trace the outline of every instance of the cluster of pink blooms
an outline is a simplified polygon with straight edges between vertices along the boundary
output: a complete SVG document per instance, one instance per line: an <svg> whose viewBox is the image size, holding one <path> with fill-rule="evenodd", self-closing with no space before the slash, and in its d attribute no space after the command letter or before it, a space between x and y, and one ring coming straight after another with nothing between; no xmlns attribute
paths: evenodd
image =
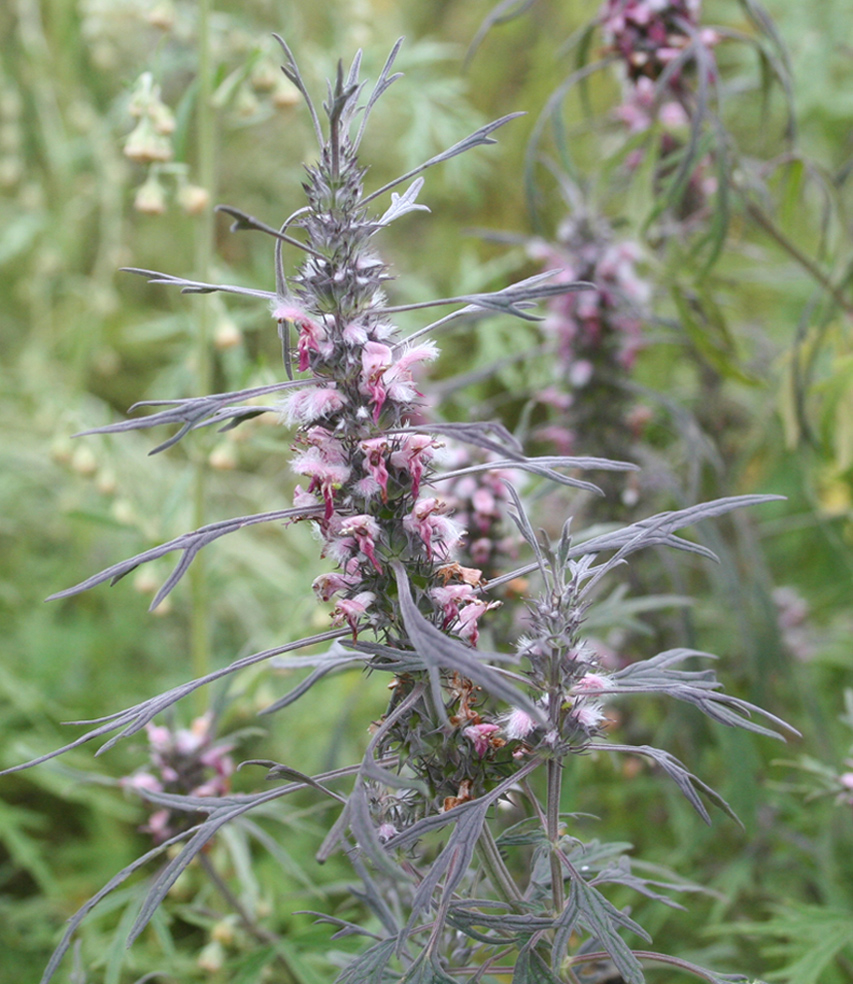
<svg viewBox="0 0 853 984"><path fill-rule="evenodd" d="M533 679L539 676L543 693L538 703L553 725L544 737L546 743L554 745L563 740L587 739L600 732L606 723L603 699L609 685L609 677L601 671L598 655L595 649L577 636L572 628L564 635L566 627L571 624L571 617L565 620L568 599L561 599L551 611L539 604L533 618L534 633L519 640L518 653L530 662ZM512 709L502 722L508 738L525 739L538 725L524 710ZM555 663L561 668L561 689L555 691L551 677Z"/></svg>
<svg viewBox="0 0 853 984"><path fill-rule="evenodd" d="M682 144L678 134L689 126L692 110L692 93L687 80L691 74L690 69L698 63L694 52L700 45L708 55L709 71L714 72L710 51L721 39L714 29L700 27L701 0L607 0L601 12L601 22L606 48L617 56L624 69L623 99L615 114L631 134L646 132L657 122L662 126L661 149L663 157L678 150ZM695 166L690 178L688 192L695 201L687 211L695 213L698 204L714 193L717 183L707 154ZM626 160L629 168L638 167L644 157L644 150L636 147Z"/></svg>
<svg viewBox="0 0 853 984"><path fill-rule="evenodd" d="M410 424L420 396L415 379L417 368L437 358L437 348L432 341L404 343L383 314L385 266L372 249L368 238L379 226L364 222L360 209L361 175L344 144L339 164L346 192L330 195L332 161L327 155L313 173L317 206L307 224L311 242L324 248L344 231L351 241L327 261L311 256L300 271L298 296L278 297L271 312L284 330L297 329L298 370L307 374L305 387L294 392L281 407L285 421L297 426L291 468L308 482L295 488L294 506L309 511L323 542L322 556L334 563L335 569L315 579L314 590L323 601L334 601L333 624L350 626L354 639L365 625L392 637L400 631L389 558L402 559L428 578L451 559L466 530L452 515L452 504L427 487L442 442ZM465 583L436 588L435 615L450 631L476 646L479 617L490 608Z"/></svg>
<svg viewBox="0 0 853 984"><path fill-rule="evenodd" d="M318 524L324 545L323 552L339 569L315 580L315 592L326 602L339 595L334 614L337 624L348 623L356 633L358 624L369 618L377 592L370 587L386 574L385 556L393 533L375 517L379 512L394 513L399 532L408 537L414 554L435 565L447 560L465 530L449 515L449 504L434 495L422 494L423 480L441 443L429 435L400 427L418 394L412 372L417 365L435 359L438 350L432 342L411 346L391 344L393 328L373 317L341 325L334 317L319 318L289 304L277 306L273 313L276 320L293 322L299 329L299 369L313 371L314 385L297 391L282 407L286 420L299 425L292 469L309 480L307 487L297 486L294 503L297 507L323 506L324 513ZM470 638L472 630L466 628L461 634ZM389 422L399 425L395 431L389 430Z"/></svg>
<svg viewBox="0 0 853 984"><path fill-rule="evenodd" d="M462 475L443 486L449 504L452 508L454 517L468 532L461 550L465 560L483 571L488 580L504 568L504 561L517 555L517 540L506 528L506 506L511 500L505 481L518 485L518 476L507 470L495 469L489 471ZM456 447L450 453L449 459L454 469L463 469L474 461L468 448Z"/></svg>
<svg viewBox="0 0 853 984"><path fill-rule="evenodd" d="M174 729L150 723L146 726L149 748L150 767L139 770L121 782L125 788L140 791L163 792L202 797L216 797L226 795L229 789L229 779L234 771L234 763L229 754L233 747L228 741L214 741L213 716L209 713L193 720L189 728ZM164 808L155 810L141 829L152 836L155 844L161 843L192 824L192 815Z"/></svg>
<svg viewBox="0 0 853 984"><path fill-rule="evenodd" d="M715 30L700 27L701 0L606 0L600 15L605 43L608 49L620 57L629 80L637 84L642 78L657 81L682 54L690 44L697 42L710 48L720 40ZM670 91L677 92L681 80L681 67L671 70L668 80Z"/></svg>
<svg viewBox="0 0 853 984"><path fill-rule="evenodd" d="M553 445L560 455L578 453L579 432L597 428L595 420L588 422L578 419L577 393L584 389L589 398L582 402L587 411L592 405L600 418L604 402L625 412L624 397L614 383L630 371L643 344L643 322L651 294L650 284L638 275L636 268L640 255L638 245L627 241L615 241L603 223L593 224L585 218L565 220L559 231L557 245L534 240L529 249L531 256L541 262L545 270L558 270L555 280L568 282L579 279L595 284L596 289L560 295L550 301L548 314L542 325L543 334L556 346L554 383L537 393L537 401L556 412L552 421L538 428L535 437ZM598 399L591 399L594 390Z"/></svg>

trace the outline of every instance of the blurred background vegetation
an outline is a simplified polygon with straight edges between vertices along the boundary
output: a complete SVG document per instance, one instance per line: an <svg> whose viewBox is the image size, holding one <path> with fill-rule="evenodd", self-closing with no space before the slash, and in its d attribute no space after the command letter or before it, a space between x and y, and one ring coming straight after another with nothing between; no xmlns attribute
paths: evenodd
<svg viewBox="0 0 853 984"><path fill-rule="evenodd" d="M43 606L43 598L121 559L207 522L289 505L288 432L268 413L222 435L203 429L160 455L146 455L167 433L71 436L119 419L133 403L264 385L282 377L278 339L268 312L235 296L182 297L116 270L126 266L272 289L270 242L249 232L233 236L211 205L224 201L275 225L301 205L301 167L313 152L310 121L283 75L273 29L285 37L317 94L340 58L364 50L364 75L375 78L396 38L407 36L397 65L406 75L378 106L362 151L374 187L445 148L493 117L522 109L530 114L499 131L499 145L431 170L422 198L433 211L390 229L382 245L399 279L388 288L396 304L496 287L539 268L529 241L553 239L567 214L585 209L640 248L638 264L652 291L632 385L648 412L643 438L625 437L621 454L645 465L635 502L616 493L611 519L685 505L703 497L756 491L784 493L788 501L701 533L723 560L717 569L657 560L637 572L628 592L693 595L693 606L642 614L616 601L597 630L603 644L628 658L684 642L722 655L718 672L729 689L787 719L804 734L789 747L711 726L653 701L619 722L633 741L660 741L726 796L744 820L744 831L721 818L708 830L654 773L584 758L568 783L566 810L592 813L583 834L631 842L642 861L665 864L711 890L676 914L626 897L661 949L727 969L799 984L853 981L853 791L849 787L853 710L843 691L852 686L853 386L850 193L853 56L844 1L766 0L771 27L748 2L705 0L703 20L731 33L716 51L724 100L709 110L700 148L719 166L707 209L670 235L659 207L686 208L651 163L626 176L625 157L640 146L612 123L620 79L607 65L550 102L557 87L602 56L601 36L583 31L600 7L589 0L549 0L503 7L519 16L491 25L464 59L492 4L467 0L328 0L324 3L139 0L11 0L0 8L0 424L0 760L4 768L50 750L78 732L60 724L109 713L230 660L325 628L309 584L324 569L307 528L259 527L215 543L187 583L150 615L147 606L170 568L159 561L114 586ZM59 980L123 982L157 971L165 981L331 980L335 946L301 909L358 913L343 861L311 861L331 817L307 797L220 837L206 862L220 883L194 868L177 884L159 918L129 954L122 943L141 886L124 887L89 921ZM90 746L0 784L0 982L37 980L69 914L148 845L145 805L118 781L146 763L146 743L139 734L95 762ZM358 758L366 723L383 712L381 685L354 674L335 677L285 716L255 717L293 683L264 667L185 701L172 723L183 727L213 706L221 734L237 733L235 758L271 758L305 770L334 768ZM445 337L435 384L448 419L496 415L521 435L535 434L538 411L530 396L549 382L550 356L535 328L496 320ZM553 526L561 509L592 507L543 499L541 523ZM259 788L249 768L234 777L235 788ZM407 331L422 324L411 311L400 322Z"/></svg>

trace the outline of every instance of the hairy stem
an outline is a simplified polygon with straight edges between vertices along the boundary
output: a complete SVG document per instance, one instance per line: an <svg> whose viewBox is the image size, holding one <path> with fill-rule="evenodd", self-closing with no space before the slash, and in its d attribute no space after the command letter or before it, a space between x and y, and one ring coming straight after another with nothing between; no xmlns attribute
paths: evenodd
<svg viewBox="0 0 853 984"><path fill-rule="evenodd" d="M548 760L546 769L547 781L546 815L547 837L551 848L550 855L550 861L553 905L555 913L561 913L565 903L563 872L557 849L559 837L559 826L562 768L562 762L553 758Z"/></svg>

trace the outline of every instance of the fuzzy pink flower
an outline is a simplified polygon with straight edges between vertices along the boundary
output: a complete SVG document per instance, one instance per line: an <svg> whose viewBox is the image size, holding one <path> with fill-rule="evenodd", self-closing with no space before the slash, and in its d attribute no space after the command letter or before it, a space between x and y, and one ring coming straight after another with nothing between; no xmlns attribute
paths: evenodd
<svg viewBox="0 0 853 984"><path fill-rule="evenodd" d="M403 436L399 449L393 452L390 459L393 466L402 470L409 472L412 482L412 495L417 499L425 466L432 458L435 450L442 446L428 435L417 433Z"/></svg>
<svg viewBox="0 0 853 984"><path fill-rule="evenodd" d="M356 539L350 535L344 535L342 529L347 519L334 511L324 525L323 532L325 543L322 553L323 558L327 556L345 568L346 573L354 573L358 568L358 561L353 556L358 548ZM350 569L353 564L354 570Z"/></svg>
<svg viewBox="0 0 853 984"><path fill-rule="evenodd" d="M334 572L319 575L312 583L313 590L321 600L328 602L338 592L350 590L362 580L358 574L350 574Z"/></svg>
<svg viewBox="0 0 853 984"><path fill-rule="evenodd" d="M475 563L485 566L491 558L496 546L494 541L489 536L481 537L470 543L468 550L473 561Z"/></svg>
<svg viewBox="0 0 853 984"><path fill-rule="evenodd" d="M359 446L365 455L364 466L381 490L383 502L387 502L388 495L387 484L389 476L386 461L386 457L389 447L387 439L383 437L378 437L361 442Z"/></svg>
<svg viewBox="0 0 853 984"><path fill-rule="evenodd" d="M305 426L336 412L346 405L348 399L331 385L323 387L311 387L298 391L285 400L282 405L282 413L289 424L297 423Z"/></svg>
<svg viewBox="0 0 853 984"><path fill-rule="evenodd" d="M609 683L609 678L602 674L594 673L588 673L577 682L574 688L576 692L580 691L585 692L596 692L608 689Z"/></svg>
<svg viewBox="0 0 853 984"><path fill-rule="evenodd" d="M405 349L391 366L384 372L384 380L388 397L396 402L407 403L421 395L413 384L412 368L415 364L425 361L431 361L437 358L438 350L435 344L431 342L427 342L420 345Z"/></svg>
<svg viewBox="0 0 853 984"><path fill-rule="evenodd" d="M521 740L527 737L530 733L536 729L537 723L533 717L527 712L518 708L514 708L504 717L503 730L508 740Z"/></svg>
<svg viewBox="0 0 853 984"><path fill-rule="evenodd" d="M362 351L362 379L361 384L362 392L369 396L371 401L374 405L374 422L378 421L379 416L384 405L387 393L384 381L384 374L391 365L393 360L393 353L389 346L373 341L367 341Z"/></svg>
<svg viewBox="0 0 853 984"><path fill-rule="evenodd" d="M462 583L435 587L428 591L430 595L443 611L444 615L444 629L454 620L459 616L460 605L475 600L476 595L473 587L469 584Z"/></svg>
<svg viewBox="0 0 853 984"><path fill-rule="evenodd" d="M483 757L490 747L490 739L493 734L501 729L496 724L482 723L466 727L462 732L465 737L472 741L477 755Z"/></svg>
<svg viewBox="0 0 853 984"><path fill-rule="evenodd" d="M417 535L423 543L429 559L444 559L457 544L461 538L462 532L458 525L444 515L448 505L432 497L417 500L412 511L403 520L403 526L406 531Z"/></svg>
<svg viewBox="0 0 853 984"><path fill-rule="evenodd" d="M357 637L358 621L367 610L375 599L375 594L366 590L349 599L340 599L336 605L333 614L333 624L340 625L345 621L350 625L354 642Z"/></svg>
<svg viewBox="0 0 853 984"><path fill-rule="evenodd" d="M320 324L310 318L304 310L290 301L282 300L276 304L273 310L273 317L280 322L286 321L291 322L297 326L299 333L298 350L299 358L298 371L306 371L309 367L309 359L310 351L314 350L320 354L327 355L331 354L331 347L328 342L325 330Z"/></svg>
<svg viewBox="0 0 853 984"><path fill-rule="evenodd" d="M368 341L368 331L366 327L355 322L345 325L342 334L342 338L347 345L354 347L362 346Z"/></svg>
<svg viewBox="0 0 853 984"><path fill-rule="evenodd" d="M127 777L122 777L119 781L120 785L126 789L132 789L138 791L148 791L159 792L163 791L163 785L154 775L148 772L142 771Z"/></svg>
<svg viewBox="0 0 853 984"><path fill-rule="evenodd" d="M593 729L598 727L604 718L603 710L600 705L583 702L575 705L572 709L572 716L579 724L588 729Z"/></svg>
<svg viewBox="0 0 853 984"><path fill-rule="evenodd" d="M458 618L452 627L452 631L468 642L472 647L476 647L479 637L478 620L487 611L500 607L501 601L486 602L480 599L475 599L460 610Z"/></svg>
<svg viewBox="0 0 853 984"><path fill-rule="evenodd" d="M292 459L291 466L297 473L305 475L312 479L308 492L320 490L326 504L325 520L330 518L334 509L333 492L342 487L350 477L351 469L344 463L330 461L323 454L319 448L313 447Z"/></svg>
<svg viewBox="0 0 853 984"><path fill-rule="evenodd" d="M343 447L338 439L330 432L322 427L316 426L309 429L303 436L303 440L310 445L307 451L297 455L292 459L291 466L297 473L305 475L312 479L308 492L321 491L326 504L326 521L330 518L334 507L333 492L342 487L350 477L351 469L347 463Z"/></svg>
<svg viewBox="0 0 853 984"><path fill-rule="evenodd" d="M153 752L167 752L171 750L173 741L172 733L169 728L159 725L155 725L149 722L145 727L150 747Z"/></svg>
<svg viewBox="0 0 853 984"><path fill-rule="evenodd" d="M310 509L320 505L314 493L307 492L299 485L294 488L293 504L295 508Z"/></svg>
<svg viewBox="0 0 853 984"><path fill-rule="evenodd" d="M152 814L149 819L147 824L140 828L142 831L151 834L155 844L159 844L168 839L175 831L169 828L170 812L168 809L161 809Z"/></svg>
<svg viewBox="0 0 853 984"><path fill-rule="evenodd" d="M367 514L347 518L339 531L344 535L354 536L359 550L367 557L377 571L381 573L382 569L375 555L376 540L380 535L381 530L377 521Z"/></svg>

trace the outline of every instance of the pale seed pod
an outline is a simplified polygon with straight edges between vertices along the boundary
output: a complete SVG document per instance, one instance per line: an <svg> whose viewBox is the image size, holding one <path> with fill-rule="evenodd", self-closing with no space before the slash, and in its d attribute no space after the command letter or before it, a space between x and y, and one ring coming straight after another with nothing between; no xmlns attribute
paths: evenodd
<svg viewBox="0 0 853 984"><path fill-rule="evenodd" d="M192 184L186 184L181 187L176 196L178 203L185 213L189 215L198 215L204 213L208 209L210 202L210 196L208 191L201 186Z"/></svg>
<svg viewBox="0 0 853 984"><path fill-rule="evenodd" d="M71 467L79 474L86 477L94 476L98 469L98 463L94 452L90 446L83 444L76 446L71 458Z"/></svg>
<svg viewBox="0 0 853 984"><path fill-rule="evenodd" d="M237 451L230 442L226 444L221 444L213 449L208 458L208 462L211 468L220 471L228 471L236 469L238 464L238 460Z"/></svg>
<svg viewBox="0 0 853 984"><path fill-rule="evenodd" d="M174 25L175 21L175 8L171 0L160 0L149 12L146 18L149 24L154 27L166 32L170 31Z"/></svg>
<svg viewBox="0 0 853 984"><path fill-rule="evenodd" d="M243 339L242 334L234 321L229 318L222 318L217 325L214 336L214 345L218 350L223 351L237 347L241 344Z"/></svg>
<svg viewBox="0 0 853 984"><path fill-rule="evenodd" d="M144 214L153 215L160 215L166 213L166 192L155 176L151 175L137 190L134 201L135 210Z"/></svg>

